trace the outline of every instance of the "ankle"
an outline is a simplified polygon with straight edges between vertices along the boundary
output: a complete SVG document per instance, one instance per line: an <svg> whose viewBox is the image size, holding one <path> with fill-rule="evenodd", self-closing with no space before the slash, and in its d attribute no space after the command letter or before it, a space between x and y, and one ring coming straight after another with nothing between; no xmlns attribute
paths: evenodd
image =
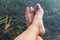
<svg viewBox="0 0 60 40"><path fill-rule="evenodd" d="M31 24L27 29L26 31L29 31L27 32L32 33L39 34L39 27L36 25L35 24Z"/></svg>

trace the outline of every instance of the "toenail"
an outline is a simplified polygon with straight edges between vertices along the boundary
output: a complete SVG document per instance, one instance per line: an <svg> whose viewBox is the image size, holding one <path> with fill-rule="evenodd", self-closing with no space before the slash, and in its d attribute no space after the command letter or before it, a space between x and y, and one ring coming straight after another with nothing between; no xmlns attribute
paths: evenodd
<svg viewBox="0 0 60 40"><path fill-rule="evenodd" d="M28 10L29 10L29 7L25 8Z"/></svg>
<svg viewBox="0 0 60 40"><path fill-rule="evenodd" d="M41 6L39 5L41 4L37 3L38 6Z"/></svg>
<svg viewBox="0 0 60 40"><path fill-rule="evenodd" d="M27 8L29 8L28 6Z"/></svg>
<svg viewBox="0 0 60 40"><path fill-rule="evenodd" d="M31 7L30 7L31 9L33 8Z"/></svg>

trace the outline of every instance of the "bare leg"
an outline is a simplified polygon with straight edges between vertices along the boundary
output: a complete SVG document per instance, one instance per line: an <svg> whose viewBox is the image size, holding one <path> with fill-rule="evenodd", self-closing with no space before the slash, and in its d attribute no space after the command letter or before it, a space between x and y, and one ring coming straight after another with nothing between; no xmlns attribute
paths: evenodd
<svg viewBox="0 0 60 40"><path fill-rule="evenodd" d="M15 38L15 40L42 40L42 38L39 36L39 34L42 35L45 33L45 30L43 25L42 17L43 17L43 11L41 7L39 4L37 4L35 9L35 15L32 16L30 11L29 11L31 9L27 8L28 10L26 11L26 15L29 15L28 18L25 19L27 20L27 23L33 22L31 23L31 25L29 24L27 26L29 26L26 31L23 32L21 35L18 36L17 38ZM34 14L34 12L33 13ZM28 21L28 20L30 20ZM34 20L32 21L32 20ZM27 12L28 11L28 12ZM29 13L29 14L28 14ZM26 16L27 17L27 16ZM34 16L34 17L33 17ZM29 18L29 19L28 19ZM30 25L30 26L29 25Z"/></svg>

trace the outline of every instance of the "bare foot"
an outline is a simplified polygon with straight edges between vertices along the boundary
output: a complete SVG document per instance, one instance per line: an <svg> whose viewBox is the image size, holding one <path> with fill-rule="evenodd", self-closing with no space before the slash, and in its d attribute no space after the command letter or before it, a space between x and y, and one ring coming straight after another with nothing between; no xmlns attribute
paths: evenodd
<svg viewBox="0 0 60 40"><path fill-rule="evenodd" d="M33 24L37 25L38 27L39 25L39 33L40 35L44 35L45 31L45 29L43 23L43 16L44 12L39 3L38 2L35 8L35 15L33 20Z"/></svg>
<svg viewBox="0 0 60 40"><path fill-rule="evenodd" d="M26 24L28 28L32 24L33 18L34 18L35 10L33 7L28 7L26 8L25 17L26 17ZM44 40L39 35L37 36L36 40ZM35 27L35 26L34 27ZM33 28L33 27L32 27ZM35 28L34 28L35 29ZM29 30L30 30L30 29ZM38 32L38 31L37 31ZM33 33L33 32L32 33ZM34 34L33 34L34 35Z"/></svg>
<svg viewBox="0 0 60 40"><path fill-rule="evenodd" d="M29 8L28 6L26 9L25 15L26 19L26 23L27 27L31 24L34 16L34 8L32 7Z"/></svg>
<svg viewBox="0 0 60 40"><path fill-rule="evenodd" d="M26 23L28 27L32 22L34 24L32 25L37 25L38 28L39 26L39 33L40 35L44 35L45 31L43 23L43 14L44 12L39 3L37 3L37 6L36 4L35 9L32 7L29 8L28 6L26 9L26 14L25 12L26 16Z"/></svg>

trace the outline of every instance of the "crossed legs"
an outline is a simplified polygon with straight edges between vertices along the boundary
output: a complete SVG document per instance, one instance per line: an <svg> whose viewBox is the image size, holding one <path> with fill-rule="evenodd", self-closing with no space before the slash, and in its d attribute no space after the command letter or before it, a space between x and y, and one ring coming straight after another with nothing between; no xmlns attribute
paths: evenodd
<svg viewBox="0 0 60 40"><path fill-rule="evenodd" d="M31 7L27 7L25 13L26 19L26 23L28 27L24 32L14 39L17 40L43 40L41 37L43 34L44 36L45 30L43 23L43 16L44 12L39 3L37 3L35 7L36 8ZM40 35L40 36L39 37L39 35Z"/></svg>

